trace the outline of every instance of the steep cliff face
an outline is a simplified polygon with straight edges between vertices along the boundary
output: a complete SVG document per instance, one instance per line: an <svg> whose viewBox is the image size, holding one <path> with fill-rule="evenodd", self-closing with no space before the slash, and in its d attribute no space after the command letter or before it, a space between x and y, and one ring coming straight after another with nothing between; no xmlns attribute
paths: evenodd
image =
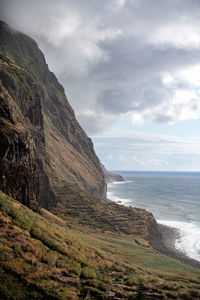
<svg viewBox="0 0 200 300"><path fill-rule="evenodd" d="M4 57L4 65L0 72L0 76L3 86L19 107L29 129L36 147L36 154L40 171L40 202L44 204L47 208L49 203L55 203L55 198L51 188L51 183L62 180L78 186L93 195L99 197L106 197L106 185L99 161L94 151L92 142L79 125L65 95L64 90L57 80L54 74L50 72L44 58L35 41L23 34L12 30L9 26L0 21L0 49L1 57ZM5 56L10 62L5 65ZM54 189L56 185L52 185ZM42 196L46 194L45 198Z"/></svg>
<svg viewBox="0 0 200 300"><path fill-rule="evenodd" d="M0 54L0 76L1 80L0 85L1 98L0 107L0 114L1 122L0 131L1 137L0 141L1 155L1 165L0 169L2 181L2 189L10 195L32 208L37 209L36 207L41 206L49 208L56 203L54 194L49 184L48 178L44 170L41 154L45 158L45 149L43 129L43 118L41 112L41 104L38 92L38 87L34 80L29 73L18 66L8 57ZM33 206L32 202L36 203Z"/></svg>
<svg viewBox="0 0 200 300"><path fill-rule="evenodd" d="M39 194L39 173L35 151L34 143L31 137L29 130L27 130L24 118L17 106L0 81L0 159L1 163L0 172L0 189L9 195L35 210L38 210Z"/></svg>

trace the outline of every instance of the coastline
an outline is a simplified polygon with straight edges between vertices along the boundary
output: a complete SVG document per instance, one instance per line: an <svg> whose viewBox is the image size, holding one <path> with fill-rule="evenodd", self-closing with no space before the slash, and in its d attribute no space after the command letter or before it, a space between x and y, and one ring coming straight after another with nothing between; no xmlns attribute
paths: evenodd
<svg viewBox="0 0 200 300"><path fill-rule="evenodd" d="M149 241L150 246L155 250L165 255L178 260L178 261L196 268L200 268L200 261L191 258L176 248L175 245L176 240L178 239L180 234L178 229L165 225L158 223L157 222L158 229L158 233L156 236L155 234L150 236ZM124 205L126 206L126 204L117 202L108 198L107 197L107 201L109 201Z"/></svg>
<svg viewBox="0 0 200 300"><path fill-rule="evenodd" d="M200 261L199 261L188 256L184 253L179 250L175 247L175 243L176 241L179 237L180 233L178 229L163 224L157 223L158 229L158 235L152 235L149 239L149 243L152 248L165 255L178 260L178 261L196 268L200 268ZM125 205L127 204L122 202L124 201L118 201L111 199L107 198L107 200L120 204L127 206ZM109 182L112 183L118 183L120 182L112 181L114 182ZM128 180L123 180L122 183L126 182Z"/></svg>
<svg viewBox="0 0 200 300"><path fill-rule="evenodd" d="M176 249L175 245L175 241L178 239L179 235L179 231L176 229L162 224L158 224L158 232L159 232L157 236L152 236L149 240L150 244L152 247L154 249L165 255L178 260L183 263L189 265L193 267L200 268L200 261L198 261L189 257L185 254Z"/></svg>

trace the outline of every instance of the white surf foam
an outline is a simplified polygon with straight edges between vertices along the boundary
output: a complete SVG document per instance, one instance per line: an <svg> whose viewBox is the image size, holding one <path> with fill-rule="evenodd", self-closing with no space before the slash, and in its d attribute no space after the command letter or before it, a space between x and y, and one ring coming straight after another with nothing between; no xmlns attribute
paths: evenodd
<svg viewBox="0 0 200 300"><path fill-rule="evenodd" d="M115 181L117 182L108 183L107 185L109 188L113 186L114 185L121 185L126 184L134 181L130 181L126 180L128 181L121 181L119 182Z"/></svg>
<svg viewBox="0 0 200 300"><path fill-rule="evenodd" d="M113 201L119 203L126 205L132 201L130 199L120 198L116 196L111 192L107 192L107 197L108 199Z"/></svg>
<svg viewBox="0 0 200 300"><path fill-rule="evenodd" d="M200 224L190 223L185 222L173 221L158 220L157 222L164 225L175 228L179 230L180 234L179 238L177 239L175 243L175 247L180 251L184 253L188 256L199 261L200 261Z"/></svg>

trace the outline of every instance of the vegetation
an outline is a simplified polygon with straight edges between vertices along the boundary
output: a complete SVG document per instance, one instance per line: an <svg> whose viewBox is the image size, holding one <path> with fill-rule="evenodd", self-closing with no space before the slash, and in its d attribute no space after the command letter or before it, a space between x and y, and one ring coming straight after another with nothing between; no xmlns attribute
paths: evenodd
<svg viewBox="0 0 200 300"><path fill-rule="evenodd" d="M119 298L138 299L200 299L200 270L185 265L173 259L160 254L155 251L144 241L142 246L141 237L124 234L119 234L113 231L100 232L100 231L87 233L87 228L80 224L74 224L72 229L66 222L43 209L41 211L42 215L38 215L23 205L0 192L0 278L0 294L3 299L80 299L111 299Z"/></svg>

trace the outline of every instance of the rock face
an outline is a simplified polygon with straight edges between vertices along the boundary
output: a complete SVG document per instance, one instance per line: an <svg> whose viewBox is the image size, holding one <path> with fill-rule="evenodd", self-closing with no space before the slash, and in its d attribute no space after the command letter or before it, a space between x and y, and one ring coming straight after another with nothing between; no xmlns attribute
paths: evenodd
<svg viewBox="0 0 200 300"><path fill-rule="evenodd" d="M24 133L15 130L11 133L12 137L1 131L0 148L11 147L10 141L13 141L14 157L10 157L6 156L8 152L1 154L1 158L2 162L0 166L2 178L11 178L8 174L8 170L20 165L26 169L25 175L28 170L32 170L33 175L32 179L36 188L34 197L30 195L29 199L34 198L39 205L48 208L52 207L56 202L55 196L56 190L55 191L56 184L63 180L78 187L95 196L102 197L106 197L106 185L99 161L94 151L92 142L79 125L65 95L63 87L59 83L53 73L49 71L48 66L42 53L39 49L36 42L29 37L23 34L13 30L4 22L0 22L0 68L1 90L1 118L4 125L7 121L13 124L23 124L24 128ZM3 190L11 189L10 181L2 180ZM19 141L22 141L23 147L17 152ZM17 190L13 192L10 191L10 195L16 198ZM7 173L4 175L3 165L7 166ZM8 107L9 118L5 111L5 107ZM23 198L21 191L18 200ZM28 161L24 165L23 162Z"/></svg>
<svg viewBox="0 0 200 300"><path fill-rule="evenodd" d="M0 186L2 190L19 201L35 210L42 206L48 208L55 204L55 196L49 184L48 177L44 170L42 160L39 154L39 150L43 151L43 155L45 154L44 135L42 130L43 126L43 118L41 112L41 106L40 99L38 95L37 86L33 79L28 73L14 64L8 57L1 54L0 57L0 121L0 147L1 151L0 156L1 165L0 170Z"/></svg>
<svg viewBox="0 0 200 300"><path fill-rule="evenodd" d="M101 162L101 167L104 174L105 179L107 183L118 182L120 182L125 181L123 177L121 175L110 172L108 170L107 171L105 167Z"/></svg>
<svg viewBox="0 0 200 300"><path fill-rule="evenodd" d="M7 91L0 81L0 159L1 163L0 172L0 189L9 195L35 210L39 209L38 208L39 191L38 186L39 181L37 161L35 154L35 149L33 141L29 132L26 127L24 117L20 112L12 98L9 95Z"/></svg>

